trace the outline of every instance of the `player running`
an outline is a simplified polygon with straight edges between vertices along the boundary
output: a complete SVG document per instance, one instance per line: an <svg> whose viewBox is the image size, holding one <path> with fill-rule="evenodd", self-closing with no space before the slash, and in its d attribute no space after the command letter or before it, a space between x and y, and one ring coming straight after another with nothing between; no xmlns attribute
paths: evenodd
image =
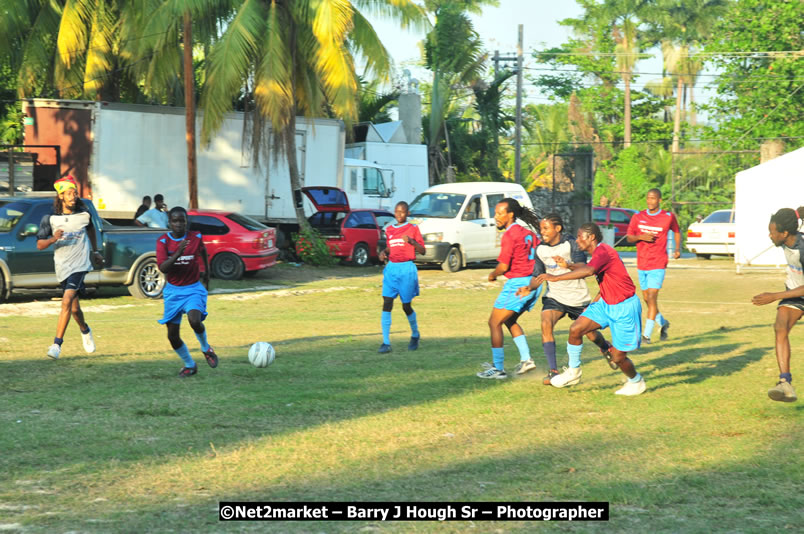
<svg viewBox="0 0 804 534"><path fill-rule="evenodd" d="M403 201L396 204L394 213L397 223L386 226L386 247L379 255L380 262L389 260L383 271L383 304L381 322L383 341L377 352L382 353L391 353L390 334L392 319L391 314L395 298L399 296L411 329L411 336L407 350L418 350L420 338L416 314L411 305L413 298L419 295L419 286L417 269L413 261L416 254L425 254L424 242L418 226L407 221L409 209L408 203Z"/></svg>
<svg viewBox="0 0 804 534"><path fill-rule="evenodd" d="M648 191L646 198L647 209L635 214L631 219L627 232L628 243L636 243L639 284L648 307L642 341L650 344L654 324L660 325L660 340L667 340L670 323L661 314L658 309L658 294L662 287L668 261L667 248L668 235L671 230L674 234L675 243L674 260L680 257L681 238L678 223L674 214L660 209L661 191L655 188Z"/></svg>
<svg viewBox="0 0 804 534"><path fill-rule="evenodd" d="M782 248L788 264L785 291L773 293L761 293L752 298L752 303L758 306L765 305L778 300L775 328L775 351L780 373L777 385L768 391L768 395L773 401L794 402L797 398L792 382L792 375L790 371L790 348L789 333L804 313L804 234L799 232L799 218L804 212L804 207L799 207L797 211L787 208L781 209L772 216L769 225L769 236L774 245Z"/></svg>
<svg viewBox="0 0 804 534"><path fill-rule="evenodd" d="M157 238L156 251L157 261L160 271L166 274L166 284L163 292L164 304L163 318L157 321L161 324L167 324L168 339L173 349L185 364L179 373L179 377L184 378L197 374L197 365L191 356L188 348L180 336L180 327L183 314L187 314L189 324L194 331L206 360L212 369L218 366L218 357L207 341L206 331L203 322L207 316L206 308L209 280L209 267L208 256L200 233L187 231L187 211L182 207L173 207L168 214L170 231ZM203 261L204 273L199 271Z"/></svg>
<svg viewBox="0 0 804 534"><path fill-rule="evenodd" d="M518 221L521 220L535 228L539 225L539 218L531 209L521 206L514 198L505 198L495 206L495 220L498 230L504 230L501 241L501 250L497 260L499 265L488 275L488 281L493 282L502 274L508 278L494 305L488 324L490 329L493 364L484 364L485 370L477 373L478 377L486 379L505 379L503 337L502 324L506 325L520 353L520 362L516 369L517 374L521 374L524 368L534 366L523 330L517 321L522 312L531 310L538 297L541 290L524 298L518 297L516 291L530 283L535 261L535 248L539 243L537 236Z"/></svg>
<svg viewBox="0 0 804 534"><path fill-rule="evenodd" d="M77 185L72 175L53 182L57 195L54 201L53 214L46 215L42 218L37 236L37 250L43 250L54 244L54 256L55 273L63 291L62 304L57 324L57 329L53 344L49 347L46 354L51 358L59 359L63 338L72 315L80 329L84 350L88 353L93 353L96 349L91 329L85 321L80 305L80 295L84 290L84 280L88 271L92 270L93 260L98 264L103 264L103 256L98 252L95 230L91 220L91 214L87 211L78 194Z"/></svg>
<svg viewBox="0 0 804 534"><path fill-rule="evenodd" d="M543 380L543 384L550 385L553 377L558 375L556 356L556 345L553 332L555 324L567 314L574 321L583 313L591 298L586 282L580 279L555 282L548 282L542 300L541 325L542 343L548 366L548 373ZM558 275L570 272L569 264L586 264L586 258L573 237L563 235L564 222L558 214L552 213L545 216L540 223L540 233L543 240L537 247L532 282L518 294L527 295L532 290L541 287L537 283L538 276L544 273ZM610 345L598 330L587 333L587 337L599 347L614 370L618 367L611 362L609 351ZM529 359L518 372L520 375L536 367Z"/></svg>
<svg viewBox="0 0 804 534"><path fill-rule="evenodd" d="M567 346L569 365L563 372L551 378L551 385L560 388L580 383L582 372L580 368L583 336L600 329L611 328L613 346L609 350L612 360L629 379L615 394L628 396L639 395L646 390L645 380L636 370L627 353L640 347L641 330L641 304L635 293L635 287L621 259L615 250L602 242L602 233L595 223L584 223L577 233L577 242L580 249L591 256L588 264L568 264L569 272L557 276L546 273L537 277L536 284L582 279L595 274L600 288L599 294L571 326Z"/></svg>

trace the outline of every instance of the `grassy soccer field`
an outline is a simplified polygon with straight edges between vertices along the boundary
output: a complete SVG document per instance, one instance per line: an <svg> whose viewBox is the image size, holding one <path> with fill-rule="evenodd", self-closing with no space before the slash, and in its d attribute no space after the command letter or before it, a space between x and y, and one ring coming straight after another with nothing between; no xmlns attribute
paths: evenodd
<svg viewBox="0 0 804 534"><path fill-rule="evenodd" d="M624 375L610 370L593 345L586 343L582 383L562 390L540 384L544 371L537 310L522 319L538 369L520 378L484 381L473 376L490 357L487 318L501 283L486 283L487 267L450 274L432 268L420 271L422 294L414 303L423 339L419 352L406 351L409 329L398 301L393 312L392 354L380 356L380 268L318 270L282 265L251 281L228 286L286 284L286 289L214 295L209 300L208 338L222 359L218 369L209 369L186 322L181 331L199 366L198 375L181 381L176 375L181 365L158 323L162 303L137 301L120 293L95 296L82 303L99 351L85 355L75 323L70 323L60 361L44 356L54 334L58 301L20 297L0 309L0 532L466 532L598 531L635 532L794 532L804 528L804 470L802 466L804 403L776 403L766 397L778 374L772 345L775 305L756 308L749 303L754 293L782 290L782 271L735 275L732 262L674 261L660 296L660 310L672 322L669 341L645 346L631 356L649 385L645 395L628 399L613 395ZM376 522L217 522L218 501L610 501L609 523ZM804 395L804 324L792 333L794 386ZM252 367L246 357L249 345L266 340L276 347L277 360L265 370ZM564 319L556 331L560 364L566 364L565 344L570 320ZM512 371L519 357L506 331L506 367Z"/></svg>

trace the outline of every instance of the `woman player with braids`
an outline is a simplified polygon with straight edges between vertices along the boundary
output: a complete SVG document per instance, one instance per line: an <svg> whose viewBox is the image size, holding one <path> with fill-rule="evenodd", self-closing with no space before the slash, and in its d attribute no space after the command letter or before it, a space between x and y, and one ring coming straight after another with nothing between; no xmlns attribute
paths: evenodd
<svg viewBox="0 0 804 534"><path fill-rule="evenodd" d="M769 225L769 236L774 245L782 248L788 265L784 292L762 293L753 297L751 302L758 306L765 305L778 300L777 312L775 324L775 351L780 373L777 385L768 391L768 395L772 400L786 402L796 401L797 397L792 385L792 376L790 370L790 350L789 334L792 328L804 313L804 234L799 232L799 219L804 213L804 206L796 210L786 208L780 209L771 217Z"/></svg>
<svg viewBox="0 0 804 534"><path fill-rule="evenodd" d="M519 288L528 286L532 276L535 260L535 247L539 244L539 240L533 231L526 228L520 220L536 229L539 224L539 218L531 209L521 206L514 198L505 198L495 206L495 220L498 230L504 231L501 241L501 250L497 260L499 265L487 277L491 283L504 274L508 279L496 301L488 322L490 328L493 365L485 364L486 370L476 373L478 377L488 379L501 379L508 378L503 366L504 356L502 323L506 325L520 354L520 362L517 367L518 374L528 361L532 364L529 348L523 331L517 321L522 312L531 310L538 298L540 290L525 298L518 297L516 293Z"/></svg>
<svg viewBox="0 0 804 534"><path fill-rule="evenodd" d="M543 293L541 319L541 329L542 343L548 366L548 373L543 380L543 384L551 385L550 379L559 374L556 358L556 345L553 332L555 324L567 314L574 322L582 313L592 300L585 280L571 280L547 282L547 286ZM533 277L528 287L519 292L524 295L541 286L535 282L542 273L558 275L570 272L568 264L586 264L586 258L573 237L564 235L564 222L558 214L552 213L543 217L540 223L541 244L537 245ZM598 330L587 333L588 338L599 347L613 369L618 368L612 361L609 353L610 345ZM519 373L521 374L535 368L535 364L530 361L525 363Z"/></svg>

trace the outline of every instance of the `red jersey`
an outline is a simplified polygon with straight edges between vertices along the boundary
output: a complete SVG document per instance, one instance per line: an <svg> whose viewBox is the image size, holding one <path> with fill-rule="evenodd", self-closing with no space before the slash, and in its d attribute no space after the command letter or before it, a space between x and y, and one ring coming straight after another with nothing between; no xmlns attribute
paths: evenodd
<svg viewBox="0 0 804 534"><path fill-rule="evenodd" d="M508 279L528 276L532 276L536 258L536 246L540 244L538 237L532 232L519 223L515 222L504 231L501 241L501 251L496 261L508 265L508 269L504 274Z"/></svg>
<svg viewBox="0 0 804 534"><path fill-rule="evenodd" d="M197 232L187 232L185 237L189 241L182 255L177 258L172 267L166 275L167 282L176 286L184 286L199 282L202 263L200 251L204 248L201 234ZM173 238L169 233L165 233L157 239L156 250L157 262L159 266L175 253L182 239Z"/></svg>
<svg viewBox="0 0 804 534"><path fill-rule="evenodd" d="M598 244L588 264L594 269L599 286L602 299L609 305L617 304L635 295L635 286L617 252L607 244Z"/></svg>
<svg viewBox="0 0 804 534"><path fill-rule="evenodd" d="M411 223L407 222L400 226L392 224L388 225L385 230L388 250L389 248L389 261L396 263L401 262L414 261L416 252L413 245L404 241L402 238L405 234L411 239L424 246L424 242L418 226Z"/></svg>
<svg viewBox="0 0 804 534"><path fill-rule="evenodd" d="M632 216L627 233L628 235L651 234L656 235L656 240L652 242L640 241L636 242L637 254L637 269L644 270L665 269L668 263L667 244L669 231L679 232L678 221L673 213L661 210L655 214L650 214L646 209Z"/></svg>

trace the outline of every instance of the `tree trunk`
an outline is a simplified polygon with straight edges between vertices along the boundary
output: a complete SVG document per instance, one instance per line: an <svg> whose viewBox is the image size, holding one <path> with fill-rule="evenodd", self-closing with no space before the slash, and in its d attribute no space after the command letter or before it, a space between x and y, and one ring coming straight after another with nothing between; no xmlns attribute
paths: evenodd
<svg viewBox="0 0 804 534"><path fill-rule="evenodd" d="M697 115L695 107L694 96L694 85L690 85L689 90L689 103L690 101L689 110L689 117L688 121L691 126L697 126Z"/></svg>
<svg viewBox="0 0 804 534"><path fill-rule="evenodd" d="M674 153L678 152L679 148L680 125L681 119L682 96L683 88L683 82L681 77L679 75L677 83L677 93L674 123L672 151Z"/></svg>
<svg viewBox="0 0 804 534"><path fill-rule="evenodd" d="M309 223L305 217L301 189L303 185L299 174L297 157L296 152L297 152L295 139L296 129L296 111L295 105L291 112L288 124L283 132L278 132L275 134L284 136L285 151L289 170L293 204L299 226L301 230L308 230L310 227Z"/></svg>
<svg viewBox="0 0 804 534"><path fill-rule="evenodd" d="M630 73L626 73L624 76L625 88L625 93L624 98L625 102L624 113L624 147L627 148L631 146L631 102L630 79Z"/></svg>
<svg viewBox="0 0 804 534"><path fill-rule="evenodd" d="M194 91L194 77L192 55L192 23L190 14L187 10L184 14L184 42L183 46L184 66L184 84L187 154L189 205L190 209L198 209L197 167L196 160L195 96Z"/></svg>

